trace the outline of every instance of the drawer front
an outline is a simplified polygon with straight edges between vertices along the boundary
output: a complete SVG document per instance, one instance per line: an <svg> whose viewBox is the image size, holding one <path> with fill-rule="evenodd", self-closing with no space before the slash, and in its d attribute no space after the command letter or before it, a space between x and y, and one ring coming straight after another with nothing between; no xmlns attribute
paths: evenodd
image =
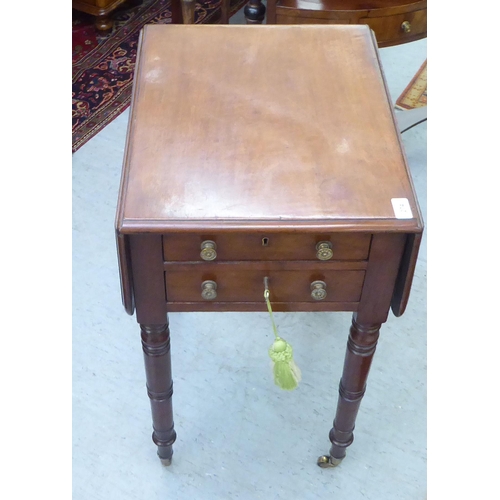
<svg viewBox="0 0 500 500"><path fill-rule="evenodd" d="M402 14L380 17L368 17L360 19L360 23L368 24L375 33L376 38L379 43L397 42L402 44L407 38L408 40L425 35L427 30L427 9Z"/></svg>
<svg viewBox="0 0 500 500"><path fill-rule="evenodd" d="M366 260L368 256L371 238L371 234L326 234L322 235L285 233L261 234L238 234L232 233L208 234L179 233L163 236L164 259L168 262L179 262L202 261L201 252L203 242L210 241L214 242L216 255L214 261L263 261L286 260L320 260L317 256L317 245L321 242L327 242L331 245L332 255L331 260Z"/></svg>
<svg viewBox="0 0 500 500"><path fill-rule="evenodd" d="M359 302L365 274L365 270L334 270L318 271L314 269L301 269L295 268L282 269L250 268L235 264L225 265L221 264L170 266L165 273L167 303L188 302L264 302L264 276L269 278L270 297L272 302ZM212 291L216 283L216 296L209 292L209 298L202 297L203 285L207 281ZM316 297L322 297L326 291L326 296L317 301L312 295L314 289ZM317 284L322 281L326 286ZM317 292L318 288L325 292Z"/></svg>

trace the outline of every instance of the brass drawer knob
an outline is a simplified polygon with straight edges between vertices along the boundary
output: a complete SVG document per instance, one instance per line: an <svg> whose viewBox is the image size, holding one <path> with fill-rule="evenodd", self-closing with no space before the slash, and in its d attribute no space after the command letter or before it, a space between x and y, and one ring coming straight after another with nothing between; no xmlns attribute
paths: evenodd
<svg viewBox="0 0 500 500"><path fill-rule="evenodd" d="M201 295L203 299L208 300L212 300L216 298L217 296L217 286L216 282L215 282L211 280L207 280L203 282L201 286L202 290Z"/></svg>
<svg viewBox="0 0 500 500"><path fill-rule="evenodd" d="M326 283L318 280L311 283L311 297L315 300L323 300L325 299L327 295L326 288Z"/></svg>
<svg viewBox="0 0 500 500"><path fill-rule="evenodd" d="M323 261L328 260L330 260L333 256L332 245L331 243L326 241L322 241L317 244L316 247L317 252L316 255L318 259Z"/></svg>
<svg viewBox="0 0 500 500"><path fill-rule="evenodd" d="M202 242L201 247L201 251L200 255L202 259L206 261L210 261L214 260L217 256L216 249L217 248L215 242L214 242L210 240L207 240Z"/></svg>
<svg viewBox="0 0 500 500"><path fill-rule="evenodd" d="M401 25L401 29L406 33L410 33L411 31L411 26L410 22L406 21L404 21Z"/></svg>

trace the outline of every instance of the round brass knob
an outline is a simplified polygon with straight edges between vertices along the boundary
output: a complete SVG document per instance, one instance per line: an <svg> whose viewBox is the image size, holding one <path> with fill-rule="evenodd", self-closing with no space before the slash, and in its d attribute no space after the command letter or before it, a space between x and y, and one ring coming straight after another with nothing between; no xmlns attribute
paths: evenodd
<svg viewBox="0 0 500 500"><path fill-rule="evenodd" d="M401 25L401 29L406 33L410 33L411 29L411 25L410 22L406 21L404 21Z"/></svg>
<svg viewBox="0 0 500 500"><path fill-rule="evenodd" d="M319 260L323 260L323 261L331 259L333 256L332 245L331 243L326 241L322 241L317 244L316 247L317 252L316 255Z"/></svg>
<svg viewBox="0 0 500 500"><path fill-rule="evenodd" d="M206 261L210 261L214 260L217 256L216 247L217 249L215 242L214 242L210 240L207 240L202 242L200 255L202 259Z"/></svg>
<svg viewBox="0 0 500 500"><path fill-rule="evenodd" d="M315 300L321 300L325 299L327 295L326 288L326 283L318 280L311 283L311 297Z"/></svg>
<svg viewBox="0 0 500 500"><path fill-rule="evenodd" d="M202 290L201 295L203 299L208 300L212 300L216 298L217 296L217 286L216 282L215 282L211 280L207 280L203 282L201 286Z"/></svg>

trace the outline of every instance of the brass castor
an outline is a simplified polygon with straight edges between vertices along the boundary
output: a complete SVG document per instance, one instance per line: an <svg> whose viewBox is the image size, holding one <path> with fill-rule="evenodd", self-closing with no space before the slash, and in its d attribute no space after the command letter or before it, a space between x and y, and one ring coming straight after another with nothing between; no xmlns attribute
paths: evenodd
<svg viewBox="0 0 500 500"><path fill-rule="evenodd" d="M343 458L338 459L327 455L324 455L319 457L317 461L317 465L322 468L332 468L337 466L342 462Z"/></svg>
<svg viewBox="0 0 500 500"><path fill-rule="evenodd" d="M160 460L163 466L170 466L172 462L172 458L161 458L160 456Z"/></svg>

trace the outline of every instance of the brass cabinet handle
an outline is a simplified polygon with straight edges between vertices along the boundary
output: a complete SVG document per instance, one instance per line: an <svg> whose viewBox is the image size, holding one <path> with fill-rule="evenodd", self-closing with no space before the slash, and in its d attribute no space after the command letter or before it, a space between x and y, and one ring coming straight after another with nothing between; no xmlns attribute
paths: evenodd
<svg viewBox="0 0 500 500"><path fill-rule="evenodd" d="M324 241L320 241L316 246L317 253L316 254L317 258L322 261L329 260L333 257L332 245L330 242Z"/></svg>
<svg viewBox="0 0 500 500"><path fill-rule="evenodd" d="M211 280L207 280L203 282L201 286L202 290L201 295L203 299L208 300L212 300L216 298L217 296L217 286L216 282L215 282Z"/></svg>
<svg viewBox="0 0 500 500"><path fill-rule="evenodd" d="M326 283L318 280L311 283L311 297L315 300L323 300L325 299L327 295L326 288Z"/></svg>
<svg viewBox="0 0 500 500"><path fill-rule="evenodd" d="M215 242L210 240L207 240L202 242L201 247L201 251L200 256L203 260L207 261L211 261L215 259L217 256L216 247L217 249Z"/></svg>
<svg viewBox="0 0 500 500"><path fill-rule="evenodd" d="M411 25L409 21L404 21L401 25L401 29L406 33L410 33L411 29Z"/></svg>

